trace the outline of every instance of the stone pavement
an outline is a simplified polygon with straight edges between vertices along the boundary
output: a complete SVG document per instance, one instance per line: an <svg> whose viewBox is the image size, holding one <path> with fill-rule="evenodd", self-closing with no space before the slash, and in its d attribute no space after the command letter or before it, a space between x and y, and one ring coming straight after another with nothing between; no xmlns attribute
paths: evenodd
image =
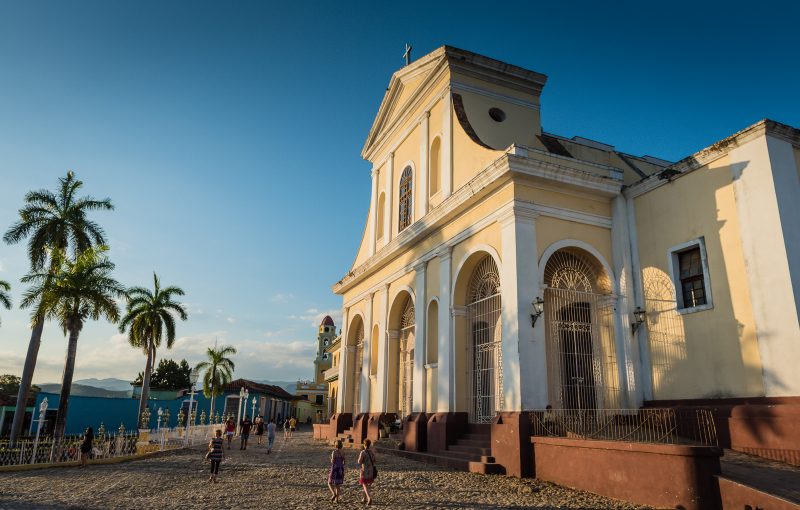
<svg viewBox="0 0 800 510"><path fill-rule="evenodd" d="M310 433L295 433L295 438L287 441L278 436L272 455L266 455L266 448L252 444L245 452L239 451L236 440L221 468L219 484L207 484L208 464L202 462L204 447L167 453L161 456L113 465L97 465L86 468L59 468L13 473L0 473L0 509L149 509L298 508L362 508L355 466L357 451L345 449L347 469L343 501L337 505L329 502L326 484L330 450L324 443L312 440ZM452 471L388 455L378 455L379 477L374 486L374 506L385 508L461 508L628 509L637 507L591 494L564 488L544 482Z"/></svg>

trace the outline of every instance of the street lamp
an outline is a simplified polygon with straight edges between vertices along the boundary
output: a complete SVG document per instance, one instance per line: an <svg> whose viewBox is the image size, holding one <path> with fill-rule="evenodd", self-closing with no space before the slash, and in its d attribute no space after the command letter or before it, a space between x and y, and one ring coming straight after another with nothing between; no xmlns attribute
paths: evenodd
<svg viewBox="0 0 800 510"><path fill-rule="evenodd" d="M639 306L637 306L633 313L634 320L631 324L632 329L632 333L636 333L638 329L645 320L646 316L646 311Z"/></svg>
<svg viewBox="0 0 800 510"><path fill-rule="evenodd" d="M158 414L157 421L157 431L160 432L160 428L163 412L163 410L160 406L157 411L157 416Z"/></svg>
<svg viewBox="0 0 800 510"><path fill-rule="evenodd" d="M243 385L240 389L239 396L240 396L237 414L236 427L235 426L238 435L239 426L242 416L242 405L244 401L245 411L246 409L246 396L245 398L246 392Z"/></svg>
<svg viewBox="0 0 800 510"><path fill-rule="evenodd" d="M192 420L192 409L194 401L193 399L195 392L195 385L199 377L199 373L197 369L193 369L190 374L190 382L191 384L190 391L189 410L187 418L186 429L185 446L188 445L189 435L190 431L190 427Z"/></svg>
<svg viewBox="0 0 800 510"><path fill-rule="evenodd" d="M531 320L531 326L534 327L537 320L542 314L544 310L544 300L540 297L537 296L535 300L531 304L532 308L532 312L530 316Z"/></svg>
<svg viewBox="0 0 800 510"><path fill-rule="evenodd" d="M48 400L45 396L40 404L39 411L40 411L36 435L31 460L31 464L35 463L40 433L45 417L48 406Z"/></svg>
<svg viewBox="0 0 800 510"><path fill-rule="evenodd" d="M254 419L255 415L255 409L257 401L257 397L255 395L252 400L252 408L251 419L255 420Z"/></svg>

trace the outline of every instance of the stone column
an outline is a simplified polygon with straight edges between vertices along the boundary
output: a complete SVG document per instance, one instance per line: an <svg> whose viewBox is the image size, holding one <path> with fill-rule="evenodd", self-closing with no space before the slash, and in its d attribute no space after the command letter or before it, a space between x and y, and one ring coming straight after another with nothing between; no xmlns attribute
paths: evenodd
<svg viewBox="0 0 800 510"><path fill-rule="evenodd" d="M453 373L451 339L451 263L452 252L450 246L446 246L435 253L440 260L440 276L438 322L439 331L438 345L437 412L448 412L452 410L451 399Z"/></svg>
<svg viewBox="0 0 800 510"><path fill-rule="evenodd" d="M386 332L388 328L389 304L388 305L389 293L389 285L385 283L382 293L383 310L382 325L379 329L378 360L378 369L376 390L378 397L376 404L376 412L386 412L387 408L388 376L388 335Z"/></svg>
<svg viewBox="0 0 800 510"><path fill-rule="evenodd" d="M452 189L452 184L453 168L452 163L453 147L452 124L452 99L449 87L443 99L443 114L441 156L441 191L443 200L450 196Z"/></svg>
<svg viewBox="0 0 800 510"><path fill-rule="evenodd" d="M392 151L387 158L385 173L385 199L384 222L384 245L388 244L391 240L393 236L392 225L393 199L394 194L393 189L394 161L394 154Z"/></svg>
<svg viewBox="0 0 800 510"><path fill-rule="evenodd" d="M367 302L365 308L364 341L363 339L362 350L363 354L361 372L360 397L360 413L366 413L371 412L370 405L370 394L371 390L370 383L371 351L371 342L375 340L372 338L373 320L373 311L374 293L369 293L366 298Z"/></svg>
<svg viewBox="0 0 800 510"><path fill-rule="evenodd" d="M639 259L637 226L633 199L626 197L626 208L629 242L631 257L631 267L632 279L631 289L634 309L637 305L646 311L646 303L644 297L641 266ZM639 389L643 400L653 400L653 390L648 331L646 322L637 329L634 339L638 356L638 365L640 369L635 380L639 383Z"/></svg>
<svg viewBox="0 0 800 510"><path fill-rule="evenodd" d="M536 257L530 256L537 253L535 220L537 213L526 207L515 205L498 219L501 226L501 238L503 258L500 268L502 323L503 411L520 411L524 408L544 408L547 404L547 377L546 354L544 341L535 342L531 318L532 306L540 287ZM543 321L538 321L537 327L544 329Z"/></svg>
<svg viewBox="0 0 800 510"><path fill-rule="evenodd" d="M634 342L634 336L631 326L631 319L634 308L633 304L631 256L630 248L629 229L627 222L627 208L626 199L620 194L612 200L612 261L615 280L614 285L614 291L617 295L614 318L616 351L619 381L622 394L615 406L637 408L642 405L643 397L640 386L635 383L639 378L637 374L641 372L641 368L638 364L638 349Z"/></svg>
<svg viewBox="0 0 800 510"><path fill-rule="evenodd" d="M426 316L427 312L426 283L426 262L422 262L414 267L416 276L415 307L415 331L412 400L412 413L425 412L426 406L426 372L424 366L427 341L427 326Z"/></svg>
<svg viewBox="0 0 800 510"><path fill-rule="evenodd" d="M371 197L372 208L371 213L369 236L369 243L368 247L370 257L376 252L377 232L378 206L379 208L378 199L378 187L379 169L373 168L371 175L372 180Z"/></svg>
<svg viewBox="0 0 800 510"><path fill-rule="evenodd" d="M349 324L349 307L344 307L342 313L342 320L343 320L340 344L340 362L338 368L339 392L339 397L336 403L336 412L341 413L345 412L346 398L348 387L348 382L346 376L348 364L347 360L348 356L347 345L347 335Z"/></svg>
<svg viewBox="0 0 800 510"><path fill-rule="evenodd" d="M428 210L429 150L430 143L429 140L429 122L430 112L426 111L423 115L420 125L420 151L418 179L416 205L416 220L420 219L426 214Z"/></svg>

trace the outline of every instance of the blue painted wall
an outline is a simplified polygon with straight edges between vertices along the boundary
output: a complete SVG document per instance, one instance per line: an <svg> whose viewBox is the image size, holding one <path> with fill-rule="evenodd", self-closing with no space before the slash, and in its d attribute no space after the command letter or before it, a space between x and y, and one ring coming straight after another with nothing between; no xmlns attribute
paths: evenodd
<svg viewBox="0 0 800 510"><path fill-rule="evenodd" d="M139 400L132 398L112 398L77 396L70 396L66 427L66 434L81 434L87 426L92 426L96 432L102 421L108 433L115 433L122 423L128 432L138 428L136 422ZM188 407L188 397L182 397L175 399L155 399L148 401L151 412L150 426L155 429L157 422L157 408L170 409L170 426L175 427L181 406ZM52 427L59 401L59 394L40 392L37 397L35 408L38 420L39 406L44 397L48 397L48 418ZM208 416L210 409L210 399L200 393L195 395L198 423L200 415L204 410ZM222 414L225 404L225 395L215 397L215 413ZM285 417L285 409L290 409L287 401L284 406L279 406ZM251 397L256 396L261 395L251 393Z"/></svg>

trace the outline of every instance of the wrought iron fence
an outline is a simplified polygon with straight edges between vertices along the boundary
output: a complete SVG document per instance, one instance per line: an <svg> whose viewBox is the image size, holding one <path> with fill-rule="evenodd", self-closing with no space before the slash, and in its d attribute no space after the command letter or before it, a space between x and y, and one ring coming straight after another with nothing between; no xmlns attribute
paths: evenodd
<svg viewBox="0 0 800 510"><path fill-rule="evenodd" d="M712 413L708 410L661 408L651 409L551 409L531 411L531 436L560 437L588 440L601 440L639 443L717 446L717 435Z"/></svg>
<svg viewBox="0 0 800 510"><path fill-rule="evenodd" d="M222 426L215 424L191 426L188 436L184 427L127 432L123 429L114 435L101 432L94 438L89 455L90 459L104 459L120 457L132 457L156 451L172 450L201 443L208 440L214 429ZM80 462L81 457L81 446L83 442L81 436L67 436L59 441L54 441L52 437L42 436L37 440L33 438L20 439L12 447L7 440L0 440L0 466L31 464Z"/></svg>

